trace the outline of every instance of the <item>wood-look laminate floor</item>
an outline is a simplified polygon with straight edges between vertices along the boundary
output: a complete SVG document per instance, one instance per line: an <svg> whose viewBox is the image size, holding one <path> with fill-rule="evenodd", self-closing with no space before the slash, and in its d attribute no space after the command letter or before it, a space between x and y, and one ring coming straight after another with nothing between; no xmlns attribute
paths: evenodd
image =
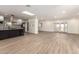
<svg viewBox="0 0 79 59"><path fill-rule="evenodd" d="M19 53L26 54L24 53L29 54L49 54L53 53L51 54L58 53L56 54L63 53L79 53L79 35L68 34L64 33L56 33L44 32L40 32L40 33L36 35L34 34L25 34L24 36L13 38L2 40L0 40L0 53L4 53L7 54L5 53L10 54L21 54Z"/></svg>

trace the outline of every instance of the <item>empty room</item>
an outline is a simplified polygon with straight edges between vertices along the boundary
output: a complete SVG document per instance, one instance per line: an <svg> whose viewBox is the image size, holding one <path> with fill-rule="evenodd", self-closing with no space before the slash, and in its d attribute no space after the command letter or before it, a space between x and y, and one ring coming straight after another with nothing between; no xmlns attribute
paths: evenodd
<svg viewBox="0 0 79 59"><path fill-rule="evenodd" d="M0 5L0 54L78 54L79 52L79 5Z"/></svg>

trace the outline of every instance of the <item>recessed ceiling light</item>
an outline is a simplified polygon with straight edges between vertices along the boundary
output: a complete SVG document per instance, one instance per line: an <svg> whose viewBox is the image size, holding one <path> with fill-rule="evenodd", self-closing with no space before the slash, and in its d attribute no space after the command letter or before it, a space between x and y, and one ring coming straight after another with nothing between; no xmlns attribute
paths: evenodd
<svg viewBox="0 0 79 59"><path fill-rule="evenodd" d="M31 16L33 16L36 15L32 13L27 11L23 11L22 14L25 14Z"/></svg>

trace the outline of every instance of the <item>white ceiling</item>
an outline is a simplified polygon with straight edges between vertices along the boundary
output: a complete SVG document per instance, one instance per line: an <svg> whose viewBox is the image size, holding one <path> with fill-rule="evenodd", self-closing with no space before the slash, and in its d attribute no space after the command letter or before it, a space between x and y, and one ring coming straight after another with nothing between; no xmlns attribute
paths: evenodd
<svg viewBox="0 0 79 59"><path fill-rule="evenodd" d="M23 14L22 15L22 11L28 11L37 15L40 21L41 20L51 20L58 19L62 19L75 18L73 17L79 18L79 6L77 5L31 5L31 7L27 7L24 5L0 5L0 14L6 16L7 15L11 15L12 14L19 18L26 19L30 17L30 16Z"/></svg>
<svg viewBox="0 0 79 59"><path fill-rule="evenodd" d="M78 18L79 16L79 6L77 5L35 5L33 6L29 7L31 8L27 8L28 10L36 14L39 18L40 19L42 19L47 20L45 19L50 20L59 19L63 19L74 18L74 17Z"/></svg>
<svg viewBox="0 0 79 59"><path fill-rule="evenodd" d="M0 15L2 15L7 16L8 14L8 16L14 14L12 15L16 15L14 16L18 18L27 19L29 16L21 13L26 10L27 12L27 10L25 5L0 5Z"/></svg>

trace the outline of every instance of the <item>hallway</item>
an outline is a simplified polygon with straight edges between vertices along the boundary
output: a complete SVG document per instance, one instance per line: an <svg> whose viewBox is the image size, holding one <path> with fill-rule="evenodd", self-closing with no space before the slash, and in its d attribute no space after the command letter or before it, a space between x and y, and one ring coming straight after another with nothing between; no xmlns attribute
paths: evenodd
<svg viewBox="0 0 79 59"><path fill-rule="evenodd" d="M27 34L29 35L25 34L25 36L24 36L13 38L2 40L0 40L0 53L13 53L11 54L18 53L26 53L41 54L45 54L58 53L58 54L63 53L79 53L79 42L78 44L79 40L79 35L74 34L60 33L56 33L44 32L40 32L40 33L36 35L32 34Z"/></svg>

